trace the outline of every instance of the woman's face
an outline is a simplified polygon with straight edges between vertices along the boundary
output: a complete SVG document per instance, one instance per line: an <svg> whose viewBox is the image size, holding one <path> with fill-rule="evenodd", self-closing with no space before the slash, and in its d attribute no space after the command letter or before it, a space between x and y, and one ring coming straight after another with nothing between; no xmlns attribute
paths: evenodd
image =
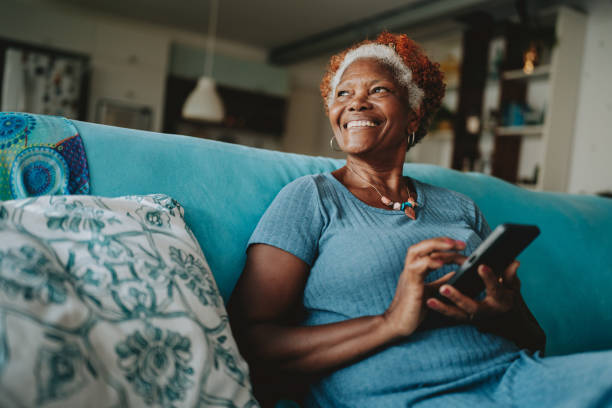
<svg viewBox="0 0 612 408"><path fill-rule="evenodd" d="M410 125L410 120L413 115L402 87L396 84L394 77L388 68L374 59L359 59L351 64L344 72L336 89L333 101L329 108L329 117L333 131L340 147L348 154L358 154L389 151L397 152L406 141L407 131Z"/></svg>

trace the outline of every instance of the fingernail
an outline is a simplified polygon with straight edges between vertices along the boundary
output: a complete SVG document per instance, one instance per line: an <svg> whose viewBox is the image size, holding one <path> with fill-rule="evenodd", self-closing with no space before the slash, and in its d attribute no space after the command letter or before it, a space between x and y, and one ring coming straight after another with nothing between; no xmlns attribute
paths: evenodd
<svg viewBox="0 0 612 408"><path fill-rule="evenodd" d="M428 304L426 305L432 308L435 308L436 306L436 301L433 299L428 299L426 303Z"/></svg>
<svg viewBox="0 0 612 408"><path fill-rule="evenodd" d="M450 289L446 286L442 286L440 292L444 295L450 295Z"/></svg>

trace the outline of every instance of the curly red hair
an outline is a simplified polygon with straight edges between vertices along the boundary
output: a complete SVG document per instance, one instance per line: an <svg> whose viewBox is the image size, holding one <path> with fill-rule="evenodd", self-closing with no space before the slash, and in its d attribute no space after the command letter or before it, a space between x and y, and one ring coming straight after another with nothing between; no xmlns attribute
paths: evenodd
<svg viewBox="0 0 612 408"><path fill-rule="evenodd" d="M330 94L332 79L341 65L347 53L363 45L372 43L386 45L392 47L412 73L412 80L425 93L420 107L421 119L418 129L415 133L416 142L420 141L426 134L431 121L440 106L445 93L445 85L443 81L443 74L439 68L439 64L429 60L420 46L404 34L395 34L383 31L374 41L366 40L356 44L345 50L331 57L327 70L322 79L320 86L321 95L324 101L326 113L328 113L327 99Z"/></svg>

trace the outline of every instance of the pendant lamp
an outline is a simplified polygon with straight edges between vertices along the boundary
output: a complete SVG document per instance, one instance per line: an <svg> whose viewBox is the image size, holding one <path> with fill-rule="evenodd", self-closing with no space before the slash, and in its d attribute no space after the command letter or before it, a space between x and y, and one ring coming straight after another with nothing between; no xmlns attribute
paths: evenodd
<svg viewBox="0 0 612 408"><path fill-rule="evenodd" d="M224 109L222 101L216 90L215 82L212 77L213 62L218 9L218 0L210 0L210 11L206 52L206 57L204 71L204 76L200 77L195 88L187 98L182 110L182 118L210 122L222 122L224 115Z"/></svg>

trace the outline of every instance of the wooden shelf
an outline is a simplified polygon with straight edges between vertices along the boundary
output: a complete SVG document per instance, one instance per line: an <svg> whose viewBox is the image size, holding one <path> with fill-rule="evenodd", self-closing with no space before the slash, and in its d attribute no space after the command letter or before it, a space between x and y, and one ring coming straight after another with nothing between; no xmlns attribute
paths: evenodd
<svg viewBox="0 0 612 408"><path fill-rule="evenodd" d="M542 27L545 34L553 34L558 40L554 46L543 50L542 56L551 63L537 66L531 74L524 73L522 69L523 45L519 40L522 28L509 24L503 38L504 44L504 60L500 66L519 68L506 70L500 73L499 89L489 89L491 97L499 96L499 101L496 107L497 120L502 120L506 107L513 103L520 105L529 105L536 94L540 98L546 92L543 115L545 123L536 125L514 126L496 126L489 130L495 135L493 153L491 161L492 174L505 180L516 183L522 171L538 164L537 184L518 183L521 187L532 190L567 192L570 172L568 165L571 161L578 98L567 96L579 94L583 46L586 30L587 16L583 13L566 6L559 6ZM498 123L512 123L512 119ZM542 106L540 101L533 106Z"/></svg>
<svg viewBox="0 0 612 408"><path fill-rule="evenodd" d="M506 71L502 73L502 78L505 80L526 80L537 77L545 77L549 75L551 70L551 65L543 65L541 66L537 66L532 73L528 74L521 69L516 70Z"/></svg>
<svg viewBox="0 0 612 408"><path fill-rule="evenodd" d="M519 126L499 127L495 128L495 134L498 136L514 136L518 135L523 136L540 136L543 132L543 125L527 125L525 126Z"/></svg>

